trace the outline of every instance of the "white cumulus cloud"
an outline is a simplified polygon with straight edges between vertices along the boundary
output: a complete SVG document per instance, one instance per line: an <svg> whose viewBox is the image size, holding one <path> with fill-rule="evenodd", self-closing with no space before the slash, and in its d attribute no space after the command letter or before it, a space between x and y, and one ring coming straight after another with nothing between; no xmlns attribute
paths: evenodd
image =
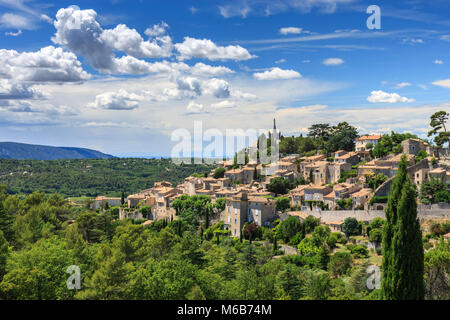
<svg viewBox="0 0 450 320"><path fill-rule="evenodd" d="M399 102L408 103L413 102L416 100L405 97L403 97L396 93L388 93L381 90L377 90L379 91L372 91L370 96L368 98L367 96L367 101L371 102L372 103L401 103Z"/></svg>
<svg viewBox="0 0 450 320"><path fill-rule="evenodd" d="M238 45L234 46L233 45L227 46L217 46L215 43L208 39L198 39L189 37L185 37L183 43L178 43L174 45L176 49L179 53L179 59L184 60L194 58L199 58L211 60L213 61L218 60L233 60L237 61L246 60L254 58L246 49Z"/></svg>
<svg viewBox="0 0 450 320"><path fill-rule="evenodd" d="M75 54L65 51L61 48L56 48L52 46L47 46L35 52L24 52L20 53L14 50L0 49L0 77L6 78L10 78L21 81L42 82L76 82L89 79L90 75L82 69L82 67Z"/></svg>
<svg viewBox="0 0 450 320"><path fill-rule="evenodd" d="M120 89L118 92L107 92L97 95L94 102L87 105L90 107L101 109L118 110L130 110L138 108L139 102L143 100L142 96Z"/></svg>
<svg viewBox="0 0 450 320"><path fill-rule="evenodd" d="M199 62L194 65L191 69L191 73L194 75L207 77L214 76L219 76L227 74L231 74L235 72L234 71L226 67L222 66L215 66L207 65L203 63Z"/></svg>
<svg viewBox="0 0 450 320"><path fill-rule="evenodd" d="M29 84L19 83L9 80L5 79L0 79L0 100L5 99L45 99L45 94L41 91L33 87Z"/></svg>
<svg viewBox="0 0 450 320"><path fill-rule="evenodd" d="M340 58L328 58L323 61L323 63L324 65L329 66L335 66L340 65L344 63L344 60Z"/></svg>
<svg viewBox="0 0 450 320"><path fill-rule="evenodd" d="M255 73L254 72L253 77L258 80L268 80L287 79L300 78L301 74L293 70L286 70L275 67L270 70L265 71L260 73Z"/></svg>
<svg viewBox="0 0 450 320"><path fill-rule="evenodd" d="M103 30L97 20L97 14L93 9L85 10L81 10L76 5L58 10L54 24L57 31L52 39L53 42L63 46L75 53L84 56L92 66L97 70L108 73L148 73L152 65L145 61L136 59L143 57L147 58L162 57L166 57L171 55L172 43L169 36L158 37L152 40L145 41L135 29L130 29L125 25L121 24L112 29ZM128 54L119 58L115 57L114 51L120 51Z"/></svg>
<svg viewBox="0 0 450 320"><path fill-rule="evenodd" d="M228 98L230 95L230 86L228 82L222 79L213 78L203 83L203 87L204 87L206 92L213 96L217 98Z"/></svg>

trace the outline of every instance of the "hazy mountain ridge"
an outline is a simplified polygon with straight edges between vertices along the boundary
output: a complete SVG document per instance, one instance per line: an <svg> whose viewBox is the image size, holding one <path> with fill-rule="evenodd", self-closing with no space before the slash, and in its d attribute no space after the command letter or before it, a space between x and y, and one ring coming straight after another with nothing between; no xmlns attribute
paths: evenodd
<svg viewBox="0 0 450 320"><path fill-rule="evenodd" d="M16 159L20 160L24 159L43 160L72 159L103 159L114 158L114 156L102 153L102 152L95 150L83 148L69 147L61 147L38 145L10 142L0 142L0 158L7 159Z"/></svg>

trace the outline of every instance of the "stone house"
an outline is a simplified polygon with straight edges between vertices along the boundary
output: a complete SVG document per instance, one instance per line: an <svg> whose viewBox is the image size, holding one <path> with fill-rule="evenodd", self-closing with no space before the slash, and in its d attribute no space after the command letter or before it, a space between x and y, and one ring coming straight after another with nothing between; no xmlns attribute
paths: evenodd
<svg viewBox="0 0 450 320"><path fill-rule="evenodd" d="M369 188L364 188L360 190L350 194L349 196L353 199L353 206L354 208L362 205L364 206L369 201L373 194L373 190Z"/></svg>
<svg viewBox="0 0 450 320"><path fill-rule="evenodd" d="M365 135L367 136L362 136L356 139L355 144L355 150L358 151L365 151L367 150L367 146L370 142L373 146L373 147L379 142L381 141L382 137L381 135Z"/></svg>
<svg viewBox="0 0 450 320"><path fill-rule="evenodd" d="M110 197L98 196L91 205L92 209L96 210L100 208L105 206L107 203L109 207L113 206L120 206L121 204L121 198L119 197Z"/></svg>
<svg viewBox="0 0 450 320"><path fill-rule="evenodd" d="M358 164L360 160L359 157L356 152L345 152L347 153L337 156L335 156L334 161L338 163L348 163L352 165L354 165Z"/></svg>
<svg viewBox="0 0 450 320"><path fill-rule="evenodd" d="M326 186L322 186L312 185L311 186L307 186L304 190L304 194L305 201L324 201L323 197L328 194L332 191L330 187Z"/></svg>
<svg viewBox="0 0 450 320"><path fill-rule="evenodd" d="M429 146L429 144L419 139L411 138L401 142L403 153L414 155L417 155L420 150L426 151Z"/></svg>
<svg viewBox="0 0 450 320"><path fill-rule="evenodd" d="M276 201L262 197L249 197L245 191L240 194L226 199L226 205L225 209L221 214L221 219L224 223L226 229L231 231L231 237L240 237L240 233L243 227L246 222L253 222L259 226L266 226L277 217L276 212Z"/></svg>

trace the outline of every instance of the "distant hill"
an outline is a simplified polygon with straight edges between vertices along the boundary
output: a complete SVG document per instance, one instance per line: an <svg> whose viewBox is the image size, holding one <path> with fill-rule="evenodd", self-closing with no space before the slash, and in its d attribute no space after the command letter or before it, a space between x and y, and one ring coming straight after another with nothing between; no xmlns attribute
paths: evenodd
<svg viewBox="0 0 450 320"><path fill-rule="evenodd" d="M59 147L27 144L11 142L0 142L0 159L16 159L20 160L24 159L43 160L72 159L103 159L114 158L113 156L94 150L82 148L68 147Z"/></svg>
<svg viewBox="0 0 450 320"><path fill-rule="evenodd" d="M108 159L65 159L49 161L33 160L0 159L0 185L6 185L6 193L11 194L29 194L38 190L48 194L57 192L65 196L77 197L84 196L92 197L102 195L120 197L123 192L128 195L153 187L155 181L169 181L175 186L183 182L185 178L194 174L202 175L211 171L216 166L207 164L176 164L170 159L113 158Z"/></svg>

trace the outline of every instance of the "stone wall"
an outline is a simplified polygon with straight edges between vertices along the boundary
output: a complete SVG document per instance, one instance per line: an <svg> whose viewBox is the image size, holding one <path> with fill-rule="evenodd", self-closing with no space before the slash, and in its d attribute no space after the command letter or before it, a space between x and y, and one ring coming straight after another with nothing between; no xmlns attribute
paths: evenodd
<svg viewBox="0 0 450 320"><path fill-rule="evenodd" d="M349 217L353 217L360 221L370 221L377 217L385 219L385 214L384 210L325 210L327 211L316 210L308 211L302 211L309 215L312 215L317 218L321 218L321 222L329 222L342 221ZM437 204L428 206L422 205L418 205L418 215L419 219L450 219L450 204Z"/></svg>

